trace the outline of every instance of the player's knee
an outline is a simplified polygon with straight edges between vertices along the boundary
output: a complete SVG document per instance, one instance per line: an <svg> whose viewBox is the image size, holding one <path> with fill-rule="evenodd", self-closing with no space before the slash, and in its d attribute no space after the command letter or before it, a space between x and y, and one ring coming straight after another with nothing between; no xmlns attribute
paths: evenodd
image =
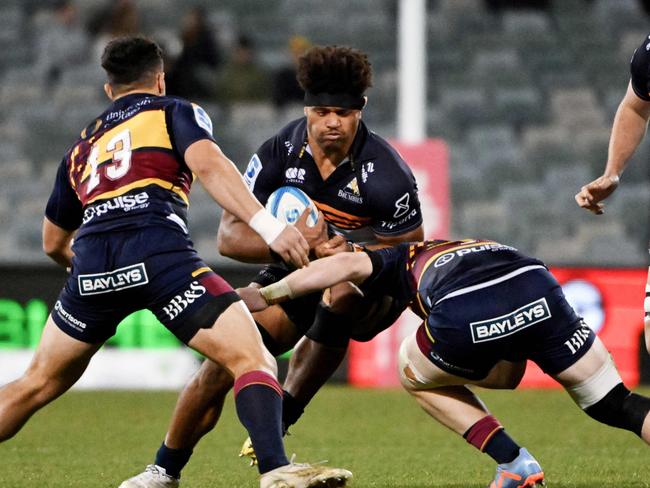
<svg viewBox="0 0 650 488"><path fill-rule="evenodd" d="M231 375L226 369L210 360L205 360L197 373L188 384L188 388L200 389L207 392L215 393L221 390L229 390L233 384L233 379Z"/></svg>
<svg viewBox="0 0 650 488"><path fill-rule="evenodd" d="M339 314L346 314L354 316L357 311L359 301L363 296L357 287L346 282L338 284L330 288L329 308L332 313Z"/></svg>
<svg viewBox="0 0 650 488"><path fill-rule="evenodd" d="M410 393L414 393L422 383L418 378L416 371L415 371L409 358L408 345L409 337L407 337L401 344L398 355L398 371L400 382L405 390Z"/></svg>

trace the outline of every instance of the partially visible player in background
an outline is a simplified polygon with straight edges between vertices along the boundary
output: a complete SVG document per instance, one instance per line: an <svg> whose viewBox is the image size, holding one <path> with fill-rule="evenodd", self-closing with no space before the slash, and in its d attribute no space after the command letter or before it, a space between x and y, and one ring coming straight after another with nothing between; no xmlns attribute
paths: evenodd
<svg viewBox="0 0 650 488"><path fill-rule="evenodd" d="M491 388L515 388L523 374L526 360L530 359L562 385L582 410L597 421L633 432L650 444L650 399L631 392L624 385L612 359L602 342L574 311L566 300L559 284L541 261L524 255L510 246L483 240L431 241L399 245L389 248L352 254L340 254L312 262L309 266L261 289L250 287L237 290L251 311L262 310L269 304L281 302L347 280L354 282L366 293L379 289L401 301L411 301L411 307L424 321L417 331L403 341L399 354L399 371L402 385L430 415L496 461L499 465L490 488L519 488L544 486L544 474L538 462L506 433L500 423L466 385L476 385Z"/></svg>
<svg viewBox="0 0 650 488"><path fill-rule="evenodd" d="M273 191L282 186L294 186L304 191L320 209L333 235L329 238L323 236L324 224L321 219L313 229L306 225L307 211L297 224L317 257L369 248L377 248L423 238L422 219L415 180L409 168L396 151L383 139L369 130L361 119L366 101L365 92L371 84L371 67L366 54L358 50L340 46L314 46L299 61L298 80L305 92L305 117L291 122L261 146L248 165L244 178L257 198L264 203ZM267 347L276 356L295 346L283 392L283 425L285 430L299 419L306 405L337 368L345 355L350 338L366 341L394 323L405 306L380 291L364 296L350 283L342 283L327 290L274 307L254 316ZM218 364L207 360L179 397L167 435L156 455L155 464L177 477L189 459L196 444L218 421L225 396L232 387L232 381ZM243 219L225 210L219 229L219 249L222 254L244 262L267 263L278 261L267 244L252 232ZM275 282L290 272L285 264L277 263L266 267L255 280L258 286ZM150 485L143 482L142 487L173 486L152 478Z"/></svg>
<svg viewBox="0 0 650 488"><path fill-rule="evenodd" d="M645 136L650 118L650 36L646 36L641 46L636 49L631 60L631 78L626 92L619 106L614 119L609 145L607 162L603 175L581 188L575 199L579 206L599 215L603 214L604 208L602 201L609 197L619 185L621 177L628 162ZM645 315L644 321L646 350L650 353L650 267L649 270L644 307Z"/></svg>
<svg viewBox="0 0 650 488"><path fill-rule="evenodd" d="M305 487L328 480L343 480L351 475L344 470L290 463L285 455L281 427L282 390L276 379L276 363L264 346L250 314L233 289L198 257L188 237L186 218L188 198L194 172L215 201L253 227L275 251L298 266L308 264L308 245L298 231L277 221L256 201L231 161L225 157L213 140L211 120L202 108L180 99L166 97L162 56L158 45L143 37L127 37L108 42L101 60L108 77L104 90L113 103L84 129L61 162L43 223L43 248L51 258L72 271L48 319L32 362L22 377L0 389L0 442L13 437L34 413L68 390L82 375L94 353L115 333L118 324L128 315L143 308L150 309L178 339L218 363L234 378L236 410L257 451L264 452L264 464L260 459L261 488L294 486Z"/></svg>

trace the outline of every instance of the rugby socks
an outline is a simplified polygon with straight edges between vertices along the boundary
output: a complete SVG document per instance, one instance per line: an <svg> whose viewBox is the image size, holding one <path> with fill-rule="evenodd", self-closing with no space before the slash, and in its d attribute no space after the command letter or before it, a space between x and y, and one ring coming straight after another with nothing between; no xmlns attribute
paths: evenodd
<svg viewBox="0 0 650 488"><path fill-rule="evenodd" d="M189 460L192 454L192 449L175 449L167 447L164 442L163 442L156 454L155 464L165 469L166 474L175 478L179 479L182 470Z"/></svg>
<svg viewBox="0 0 650 488"><path fill-rule="evenodd" d="M289 463L285 453L282 438L282 388L274 377L259 370L246 373L235 379L234 390L236 409L239 419L248 432L257 456L259 472L262 474Z"/></svg>
<svg viewBox="0 0 650 488"><path fill-rule="evenodd" d="M519 454L520 447L514 441L505 431L503 427L496 418L491 415L487 415L469 428L462 436L471 444L482 452L484 452L494 459L499 464L509 463L514 460Z"/></svg>
<svg viewBox="0 0 650 488"><path fill-rule="evenodd" d="M304 405L293 397L290 393L283 389L282 416L283 435L287 433L289 427L296 423L304 412L305 405Z"/></svg>

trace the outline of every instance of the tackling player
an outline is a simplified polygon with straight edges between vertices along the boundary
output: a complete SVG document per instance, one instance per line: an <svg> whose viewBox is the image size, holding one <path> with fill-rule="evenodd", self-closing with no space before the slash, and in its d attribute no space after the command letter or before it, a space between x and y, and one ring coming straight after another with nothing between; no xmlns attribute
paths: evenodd
<svg viewBox="0 0 650 488"><path fill-rule="evenodd" d="M607 162L603 175L581 188L575 199L579 206L599 215L604 213L604 206L601 202L610 196L617 188L624 170L629 160L645 136L650 115L650 36L646 36L641 46L636 49L631 60L631 79L628 85L627 91L619 106L614 119L609 145ZM646 297L644 305L645 315L644 323L646 348L650 353L650 267L646 288Z"/></svg>
<svg viewBox="0 0 650 488"><path fill-rule="evenodd" d="M515 388L524 372L525 360L530 359L561 384L584 412L599 422L631 431L650 444L650 399L630 392L623 383L605 346L568 304L558 283L542 262L522 254L512 247L485 240L431 241L399 245L391 248L352 254L341 254L318 260L275 283L260 289L250 287L237 290L252 312L350 279L368 294L380 289L400 300L411 301L411 307L424 321L417 331L403 341L399 353L399 369L402 385L429 414L498 462L495 478L489 488L519 488L544 486L544 474L538 462L509 436L476 395L465 386L471 384L491 388Z"/></svg>
<svg viewBox="0 0 650 488"><path fill-rule="evenodd" d="M275 189L287 185L299 187L314 201L324 217L312 228L306 226L307 211L296 224L318 257L361 249L361 245L372 249L423 238L422 219L415 180L407 165L388 143L368 129L361 119L366 100L365 92L371 83L371 68L366 55L360 51L346 47L316 46L305 53L299 63L298 80L305 92L305 117L292 122L261 146L248 165L243 177L257 198L264 203ZM271 308L255 316L265 343L273 355L281 354L296 345L284 386L283 423L285 429L297 421L309 401L340 364L350 338L365 341L391 325L402 312L405 305L379 291L363 297L350 283L342 283L327 290ZM185 388L177 403L168 433L156 456L155 464L178 478L200 438L212 429L218 420L225 396L233 383L214 362L205 361L200 370ZM275 259L267 244L252 232L241 218L226 211L222 217L218 238L220 253L245 262L268 263ZM288 273L287 266L277 264L266 267L255 280L258 286L276 281ZM132 487L176 487L175 483L144 471ZM329 227L330 239L323 235L325 221Z"/></svg>
<svg viewBox="0 0 650 488"><path fill-rule="evenodd" d="M265 349L251 316L234 290L202 261L193 249L185 225L188 197L194 173L217 203L250 225L273 250L299 266L307 263L308 244L296 229L283 225L267 213L247 188L238 172L213 141L211 120L200 107L179 99L166 97L161 49L152 41L137 36L110 41L102 55L102 65L109 78L104 90L113 103L84 129L60 165L43 224L43 248L57 262L72 270L49 318L31 365L22 377L0 389L0 442L12 438L35 412L68 390L82 375L94 353L112 336L121 320L134 311L147 307L180 340L219 364L234 378L235 400L238 417L249 432L260 458L260 487L305 487L326 481L342 482L351 475L346 470L294 464L287 460L282 441L281 419L282 391L276 379L276 362Z"/></svg>

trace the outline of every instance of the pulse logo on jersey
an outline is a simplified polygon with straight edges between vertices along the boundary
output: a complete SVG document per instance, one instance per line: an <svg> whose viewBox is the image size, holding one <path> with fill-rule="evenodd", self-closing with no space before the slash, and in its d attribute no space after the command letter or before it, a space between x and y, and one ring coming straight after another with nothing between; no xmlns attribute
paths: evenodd
<svg viewBox="0 0 650 488"><path fill-rule="evenodd" d="M146 284L149 282L144 263L139 263L109 272L103 273L79 275L78 280L79 291L80 295L93 295L113 292Z"/></svg>
<svg viewBox="0 0 650 488"><path fill-rule="evenodd" d="M174 320L179 315L198 299L206 293L207 289L197 281L193 281L188 288L183 292L174 296L163 310L166 313L170 320Z"/></svg>
<svg viewBox="0 0 650 488"><path fill-rule="evenodd" d="M94 205L89 206L84 210L83 221L83 225L89 222L94 218L102 215L114 210L121 210L124 212L128 212L137 209L145 208L149 206L149 196L146 192L142 192L135 195L125 195L116 197Z"/></svg>
<svg viewBox="0 0 650 488"><path fill-rule="evenodd" d="M447 264L453 260L455 256L461 257L468 254L473 253L487 251L500 251L504 250L517 251L513 247L497 243L492 244L487 244L459 249L450 252L442 255L434 263L434 267L438 268Z"/></svg>
<svg viewBox="0 0 650 488"><path fill-rule="evenodd" d="M545 298L541 298L505 315L482 321L470 323L473 342L478 343L494 340L513 334L542 321L551 318L551 314Z"/></svg>

